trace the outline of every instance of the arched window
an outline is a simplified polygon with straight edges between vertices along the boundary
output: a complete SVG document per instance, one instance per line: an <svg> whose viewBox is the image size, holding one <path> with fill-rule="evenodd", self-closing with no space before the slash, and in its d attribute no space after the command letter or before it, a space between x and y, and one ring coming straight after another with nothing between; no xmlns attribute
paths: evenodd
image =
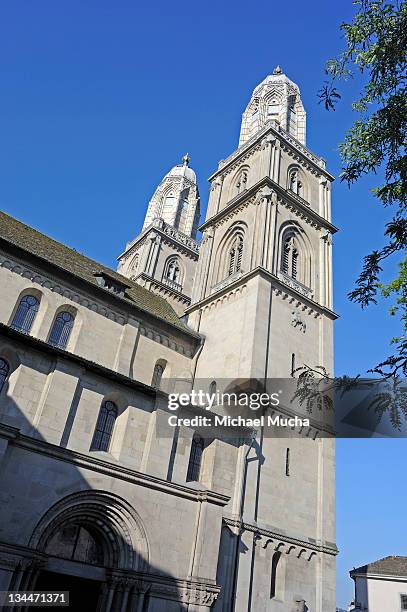
<svg viewBox="0 0 407 612"><path fill-rule="evenodd" d="M34 295L26 295L21 298L18 306L12 321L11 326L14 329L26 334L29 334L30 331L39 307L39 301Z"/></svg>
<svg viewBox="0 0 407 612"><path fill-rule="evenodd" d="M49 338L49 343L52 345L62 349L66 348L74 323L74 316L70 313L66 311L62 311L57 314L51 330Z"/></svg>
<svg viewBox="0 0 407 612"><path fill-rule="evenodd" d="M104 401L100 410L90 450L108 451L109 449L115 422L118 415L118 410L115 403L111 401Z"/></svg>
<svg viewBox="0 0 407 612"><path fill-rule="evenodd" d="M211 395L215 395L217 390L217 385L216 381L212 381L210 384L209 389L209 394Z"/></svg>
<svg viewBox="0 0 407 612"><path fill-rule="evenodd" d="M199 481L202 458L204 447L204 441L198 434L194 434L192 441L189 461L187 475L187 481Z"/></svg>
<svg viewBox="0 0 407 612"><path fill-rule="evenodd" d="M9 364L2 358L0 358L0 392L1 392L4 386L10 371Z"/></svg>
<svg viewBox="0 0 407 612"><path fill-rule="evenodd" d="M229 276L237 272L241 269L242 258L243 252L243 239L241 235L238 235L233 242L231 247L229 251L229 259L228 274Z"/></svg>
<svg viewBox="0 0 407 612"><path fill-rule="evenodd" d="M165 367L164 365L160 363L156 363L155 367L154 368L152 379L151 386L157 389L160 389L162 377L164 372Z"/></svg>
<svg viewBox="0 0 407 612"><path fill-rule="evenodd" d="M281 552L277 551L273 553L271 568L270 592L270 599L272 599L276 597L277 587L277 570L279 561L281 556Z"/></svg>

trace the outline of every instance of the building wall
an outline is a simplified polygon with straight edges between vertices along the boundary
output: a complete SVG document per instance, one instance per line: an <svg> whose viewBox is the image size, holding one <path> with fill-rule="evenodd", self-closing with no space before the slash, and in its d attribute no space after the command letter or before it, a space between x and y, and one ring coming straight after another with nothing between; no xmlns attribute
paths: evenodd
<svg viewBox="0 0 407 612"><path fill-rule="evenodd" d="M401 595L407 595L407 583L405 578L387 577L378 577L355 577L355 604L360 604L360 609L369 612L382 612L384 609L387 612L400 612L401 608Z"/></svg>

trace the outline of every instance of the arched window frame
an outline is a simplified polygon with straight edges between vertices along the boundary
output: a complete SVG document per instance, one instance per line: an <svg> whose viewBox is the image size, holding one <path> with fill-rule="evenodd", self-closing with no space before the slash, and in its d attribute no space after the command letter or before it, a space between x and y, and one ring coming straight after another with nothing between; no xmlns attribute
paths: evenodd
<svg viewBox="0 0 407 612"><path fill-rule="evenodd" d="M288 172L287 183L287 189L294 193L306 201L305 186L305 181L302 172L299 167L295 166L290 168Z"/></svg>
<svg viewBox="0 0 407 612"><path fill-rule="evenodd" d="M204 442L203 438L199 435L195 433L192 439L190 455L189 460L186 480L189 482L199 481L202 463L202 459L204 448Z"/></svg>
<svg viewBox="0 0 407 612"><path fill-rule="evenodd" d="M285 275L300 283L305 287L311 289L313 285L312 278L313 251L305 232L295 225L291 225L280 232L280 243L279 270Z"/></svg>
<svg viewBox="0 0 407 612"><path fill-rule="evenodd" d="M74 314L68 310L61 309L56 315L49 334L48 343L56 347L64 350L67 346L74 326L75 318L75 314Z"/></svg>
<svg viewBox="0 0 407 612"><path fill-rule="evenodd" d="M38 312L40 301L37 296L27 293L21 297L11 323L12 328L20 332L28 335L30 332L33 324Z"/></svg>
<svg viewBox="0 0 407 612"><path fill-rule="evenodd" d="M103 451L108 452L110 448L115 424L118 414L118 409L116 404L112 401L108 400L104 400L100 409L90 449L92 451Z"/></svg>
<svg viewBox="0 0 407 612"><path fill-rule="evenodd" d="M174 288L180 291L182 290L183 280L183 269L180 258L177 256L171 256L167 261L164 267L163 276L163 282L167 284L174 285Z"/></svg>
<svg viewBox="0 0 407 612"><path fill-rule="evenodd" d="M10 373L10 367L8 361L7 361L2 357L0 357L0 393L1 393Z"/></svg>

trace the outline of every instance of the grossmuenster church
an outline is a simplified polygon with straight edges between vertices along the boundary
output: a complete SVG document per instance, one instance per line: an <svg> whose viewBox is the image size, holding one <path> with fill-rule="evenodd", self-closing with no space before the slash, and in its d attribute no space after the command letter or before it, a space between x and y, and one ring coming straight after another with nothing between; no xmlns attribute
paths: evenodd
<svg viewBox="0 0 407 612"><path fill-rule="evenodd" d="M70 591L71 609L116 612L204 612L210 608L218 612L333 612L335 608L335 554L334 440L319 434L317 424L288 436L263 436L261 432L237 428L233 436L224 436L221 428L209 438L198 429L180 425L158 436L157 422L167 410L164 398L170 382L186 380L192 390L197 380L206 381L212 390L224 379L290 378L301 364L320 364L333 373L332 245L331 182L324 160L306 148L306 115L297 86L277 67L253 92L242 119L239 145L209 179L211 187L205 222L200 225L200 201L197 179L186 155L161 181L150 201L142 230L120 253L116 272L0 212L0 591ZM24 601L15 609L28 610Z"/></svg>

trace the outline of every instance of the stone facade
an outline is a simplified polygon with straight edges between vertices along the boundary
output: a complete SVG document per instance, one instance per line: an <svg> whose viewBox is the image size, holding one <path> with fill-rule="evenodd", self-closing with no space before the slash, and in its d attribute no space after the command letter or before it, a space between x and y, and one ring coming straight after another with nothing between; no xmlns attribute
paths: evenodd
<svg viewBox="0 0 407 612"><path fill-rule="evenodd" d="M2 214L0 222L0 354L0 589L50 589L65 585L74 598L87 593L86 609L127 612L204 611L211 607L218 612L246 611L327 612L335 609L335 556L334 441L319 435L318 424L284 438L263 436L264 432L236 428L232 437L220 429L203 445L198 473L190 477L197 428L158 428L168 415L166 393L175 386L192 389L202 380L259 379L288 378L300 364L321 365L333 373L332 238L330 187L333 179L322 160L305 147L305 116L298 88L278 70L256 89L243 116L240 146L211 176L211 190L200 244L196 239L199 211L199 191L187 156L165 176L150 202L143 229L119 257L118 274ZM288 452L292 468L287 472Z"/></svg>

